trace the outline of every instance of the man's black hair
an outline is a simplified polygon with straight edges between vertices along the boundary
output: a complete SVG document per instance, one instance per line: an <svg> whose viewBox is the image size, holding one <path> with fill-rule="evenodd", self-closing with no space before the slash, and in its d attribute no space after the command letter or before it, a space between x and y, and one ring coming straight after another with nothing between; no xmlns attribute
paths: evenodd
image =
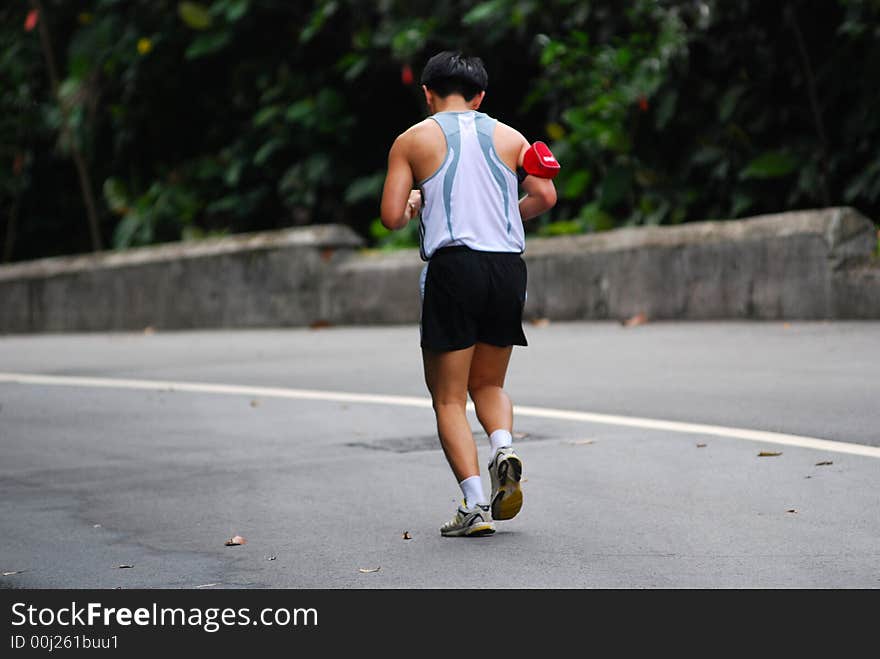
<svg viewBox="0 0 880 659"><path fill-rule="evenodd" d="M487 88L488 82L488 75L482 60L478 57L466 57L461 52L451 51L443 51L430 58L425 66L421 76L421 83L440 97L445 98L454 92L463 96L466 101L470 101L474 96Z"/></svg>

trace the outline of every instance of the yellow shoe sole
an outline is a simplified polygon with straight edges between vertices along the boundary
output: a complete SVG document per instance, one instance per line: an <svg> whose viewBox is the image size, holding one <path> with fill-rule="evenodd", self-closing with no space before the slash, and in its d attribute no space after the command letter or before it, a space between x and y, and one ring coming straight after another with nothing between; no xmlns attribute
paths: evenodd
<svg viewBox="0 0 880 659"><path fill-rule="evenodd" d="M492 500L491 509L493 520L508 520L513 518L520 512L523 502L523 497L520 485L522 473L522 463L517 455L502 462L499 467L499 478L500 484Z"/></svg>

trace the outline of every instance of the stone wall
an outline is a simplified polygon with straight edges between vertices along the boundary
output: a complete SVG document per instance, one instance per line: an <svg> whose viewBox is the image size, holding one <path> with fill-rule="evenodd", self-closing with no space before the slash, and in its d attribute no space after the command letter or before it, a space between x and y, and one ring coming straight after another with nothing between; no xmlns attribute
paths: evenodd
<svg viewBox="0 0 880 659"><path fill-rule="evenodd" d="M319 324L417 323L419 315L418 276L423 265L416 249L389 253L363 249L363 240L343 225L324 225L89 255L44 259L0 267L0 333L137 330L148 326L165 329L296 326ZM673 227L631 228L581 236L529 239L525 256L530 271L526 315L561 320L590 319L623 319L642 312L653 319L880 319L880 265L875 255L877 236L872 222L851 208L814 209L731 221L691 223Z"/></svg>

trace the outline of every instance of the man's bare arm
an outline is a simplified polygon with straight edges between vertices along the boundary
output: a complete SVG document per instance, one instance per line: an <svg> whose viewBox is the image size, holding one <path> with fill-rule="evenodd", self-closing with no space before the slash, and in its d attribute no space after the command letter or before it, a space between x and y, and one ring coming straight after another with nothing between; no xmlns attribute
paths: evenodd
<svg viewBox="0 0 880 659"><path fill-rule="evenodd" d="M533 218L550 209L556 204L557 196L555 186L552 180L529 175L522 181L521 186L526 193L519 203L520 213L523 221ZM522 166L524 155L530 145L526 142L519 155L518 166Z"/></svg>
<svg viewBox="0 0 880 659"><path fill-rule="evenodd" d="M412 189L413 183L412 170L406 152L406 139L403 135L396 139L389 152L387 173L383 190L381 205L381 223L390 230L402 229L418 213L421 202L421 197L418 191Z"/></svg>
<svg viewBox="0 0 880 659"><path fill-rule="evenodd" d="M557 198L554 183L550 180L529 175L522 181L521 186L526 193L519 203L520 214L523 220L528 220L548 210L554 206ZM496 132L496 148L505 164L514 172L522 166L525 154L531 146L529 142L519 131L499 122Z"/></svg>

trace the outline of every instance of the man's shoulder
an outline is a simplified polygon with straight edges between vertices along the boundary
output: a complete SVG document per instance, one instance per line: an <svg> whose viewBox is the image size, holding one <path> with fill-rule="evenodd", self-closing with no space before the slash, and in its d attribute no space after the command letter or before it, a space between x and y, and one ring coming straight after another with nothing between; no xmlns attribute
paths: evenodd
<svg viewBox="0 0 880 659"><path fill-rule="evenodd" d="M437 123L431 118L429 117L411 126L397 137L398 140L408 141L410 140L417 139L428 131L435 131L437 128Z"/></svg>
<svg viewBox="0 0 880 659"><path fill-rule="evenodd" d="M528 140L516 129L498 120L494 136L496 148L507 150L518 153L529 144Z"/></svg>
<svg viewBox="0 0 880 659"><path fill-rule="evenodd" d="M525 138L518 130L499 120L497 120L496 134L504 136L513 139L525 140Z"/></svg>
<svg viewBox="0 0 880 659"><path fill-rule="evenodd" d="M411 126L397 137L392 148L409 158L417 158L427 150L439 147L444 139L442 131L437 123L430 117Z"/></svg>

